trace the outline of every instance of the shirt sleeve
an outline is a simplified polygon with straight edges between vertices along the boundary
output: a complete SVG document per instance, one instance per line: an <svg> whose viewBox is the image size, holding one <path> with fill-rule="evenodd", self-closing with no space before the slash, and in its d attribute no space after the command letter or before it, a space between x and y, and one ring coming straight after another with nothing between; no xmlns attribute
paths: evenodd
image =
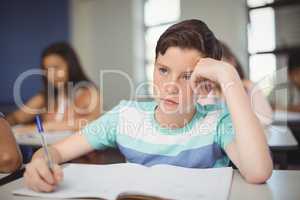
<svg viewBox="0 0 300 200"><path fill-rule="evenodd" d="M120 109L120 103L119 105L113 108L113 109L106 113L96 120L92 122L83 128L82 131L83 134L86 138L89 144L95 149L99 150L111 147L115 148L117 146L116 143L116 134Z"/></svg>
<svg viewBox="0 0 300 200"><path fill-rule="evenodd" d="M218 145L220 145L223 150L225 150L226 146L232 142L234 142L233 141L235 137L235 131L233 126L231 117L229 112L227 110L226 112L221 115L223 116L221 116L217 126L217 130L216 141Z"/></svg>
<svg viewBox="0 0 300 200"><path fill-rule="evenodd" d="M0 112L0 118L3 118L4 116L4 114Z"/></svg>

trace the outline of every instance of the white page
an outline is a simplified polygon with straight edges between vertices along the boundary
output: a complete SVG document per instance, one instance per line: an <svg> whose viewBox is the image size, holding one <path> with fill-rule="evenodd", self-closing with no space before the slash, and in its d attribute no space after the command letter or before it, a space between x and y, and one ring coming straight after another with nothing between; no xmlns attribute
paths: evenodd
<svg viewBox="0 0 300 200"><path fill-rule="evenodd" d="M41 197L54 198L78 198L91 197L110 199L114 199L129 185L136 184L139 174L144 174L147 172L140 172L148 169L141 165L133 164L129 164L98 165L76 164L70 164L64 168L64 179L55 192L51 193L38 193L25 188L20 189L12 192L16 194Z"/></svg>
<svg viewBox="0 0 300 200"><path fill-rule="evenodd" d="M131 193L146 194L150 196L162 197L170 199L195 200L203 199L208 200L224 200L228 198L231 185L233 171L232 168L221 168L199 169L193 169L174 166L166 165L157 165L150 168L148 174L141 174L140 177L143 180L148 180L135 185L131 189L127 189Z"/></svg>
<svg viewBox="0 0 300 200"><path fill-rule="evenodd" d="M17 194L53 198L77 198L92 197L110 199L116 199L119 194L142 194L170 199L195 200L203 199L208 200L212 199L224 200L228 198L232 177L232 168L198 169L191 169L167 165L159 165L149 168L140 165L125 163L127 164L97 165L71 164L64 168L64 179L62 183L54 193L39 193L23 188L12 193Z"/></svg>

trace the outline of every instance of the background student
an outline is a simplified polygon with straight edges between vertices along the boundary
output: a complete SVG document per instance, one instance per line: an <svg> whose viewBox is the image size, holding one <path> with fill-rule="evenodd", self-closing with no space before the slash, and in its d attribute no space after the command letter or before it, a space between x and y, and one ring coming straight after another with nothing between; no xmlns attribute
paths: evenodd
<svg viewBox="0 0 300 200"><path fill-rule="evenodd" d="M41 115L44 122L44 127L45 131L67 130L77 130L86 123L96 118L100 115L100 95L96 86L87 77L84 72L74 49L69 44L61 42L63 43L56 43L49 46L43 51L41 59L41 68L45 71L46 75L43 77L44 81L44 90L33 97L22 107L7 116L7 121L12 125L24 124L24 126L17 127L13 130L18 133L27 132L35 132L36 128L33 122L36 112L29 112L27 108L43 111Z"/></svg>
<svg viewBox="0 0 300 200"><path fill-rule="evenodd" d="M276 83L274 88L271 93L270 92L269 98L272 103L272 107L276 110L285 110L293 112L300 112L300 51L295 51L291 53L290 53L288 57L288 63L287 61L288 71L288 79L287 81L283 81L283 84L279 83L281 80L277 81L278 83ZM286 92L287 90L287 95L276 95L276 91L282 90L283 88Z"/></svg>
<svg viewBox="0 0 300 200"><path fill-rule="evenodd" d="M3 117L2 113L0 113L0 173L7 173L12 172L19 168L21 166L22 162L22 157L18 146L13 135L9 125Z"/></svg>

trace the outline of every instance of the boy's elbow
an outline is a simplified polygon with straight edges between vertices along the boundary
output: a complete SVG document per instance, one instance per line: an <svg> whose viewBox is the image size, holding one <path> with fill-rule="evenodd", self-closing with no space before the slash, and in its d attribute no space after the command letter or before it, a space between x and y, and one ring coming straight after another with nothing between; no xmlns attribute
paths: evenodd
<svg viewBox="0 0 300 200"><path fill-rule="evenodd" d="M259 168L250 173L246 174L245 175L245 179L248 183L255 184L260 184L264 183L271 177L273 169L273 166L266 168Z"/></svg>
<svg viewBox="0 0 300 200"><path fill-rule="evenodd" d="M0 172L5 173L7 173L12 172L16 170L20 167L22 163L22 159L20 155L16 154L17 155L13 155L7 152L3 152L1 153L0 154Z"/></svg>

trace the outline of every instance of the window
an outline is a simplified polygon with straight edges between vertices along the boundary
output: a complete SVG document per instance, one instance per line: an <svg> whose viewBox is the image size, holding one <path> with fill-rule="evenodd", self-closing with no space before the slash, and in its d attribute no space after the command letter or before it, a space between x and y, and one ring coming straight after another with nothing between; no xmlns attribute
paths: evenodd
<svg viewBox="0 0 300 200"><path fill-rule="evenodd" d="M274 53L272 53L276 47L275 40L276 42L275 33L275 19L274 8L270 6L263 7L273 2L273 0L248 0L249 14L248 35L248 51L250 55L249 57L250 79L255 82L259 84L264 84L263 79L267 77L273 77L276 70L276 57ZM267 95L270 92L272 88L268 87L269 89L264 91ZM267 87L263 85L259 85L263 88Z"/></svg>
<svg viewBox="0 0 300 200"><path fill-rule="evenodd" d="M247 0L248 6L251 7L256 7L263 6L267 4L273 3L275 1L273 0Z"/></svg>
<svg viewBox="0 0 300 200"><path fill-rule="evenodd" d="M265 83L264 80L268 79L273 81L272 87L275 85L275 80L278 81L282 75L286 75L284 71L283 68L287 67L287 61L289 56L292 52L300 50L300 41L299 37L300 29L299 27L300 23L300 1L296 0L247 0L249 14L248 37L248 49L249 55L250 79L259 83L259 85ZM279 80L282 81L287 81L287 77L286 80ZM269 91L273 88L269 87Z"/></svg>
<svg viewBox="0 0 300 200"><path fill-rule="evenodd" d="M180 17L180 0L146 0L144 6L144 15L145 37L145 68L147 81L152 81L153 71L154 67L155 51L156 44L159 37L167 28L178 21ZM153 87L149 86L148 90L151 95L153 93L152 88Z"/></svg>

